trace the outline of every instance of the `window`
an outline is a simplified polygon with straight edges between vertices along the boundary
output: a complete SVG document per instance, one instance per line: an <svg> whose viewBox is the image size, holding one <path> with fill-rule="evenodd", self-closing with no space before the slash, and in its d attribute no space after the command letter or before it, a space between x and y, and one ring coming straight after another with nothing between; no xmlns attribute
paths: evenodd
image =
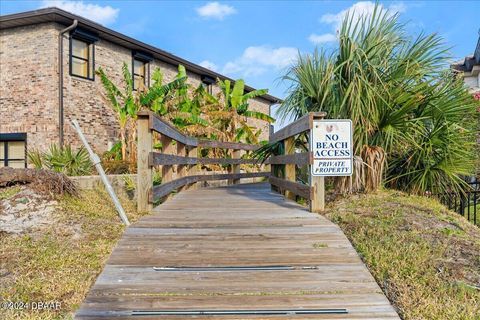
<svg viewBox="0 0 480 320"><path fill-rule="evenodd" d="M94 70L95 66L94 59L94 42L98 40L96 36L88 32L79 29L75 29L71 34L70 39L70 75L71 75L91 80L94 80L94 76L95 74Z"/></svg>
<svg viewBox="0 0 480 320"><path fill-rule="evenodd" d="M146 87L147 85L146 81L147 75L147 63L144 61L139 60L134 58L133 63L133 89L135 90L142 87Z"/></svg>
<svg viewBox="0 0 480 320"><path fill-rule="evenodd" d="M93 47L94 47L93 43L89 43L79 39L71 38L71 67L70 71L71 75L77 76L88 79L93 79L94 74L93 69Z"/></svg>
<svg viewBox="0 0 480 320"><path fill-rule="evenodd" d="M215 79L211 77L206 75L202 75L201 78L202 84L206 90L209 94L213 94L213 84L215 83Z"/></svg>
<svg viewBox="0 0 480 320"><path fill-rule="evenodd" d="M204 87L209 94L213 94L213 86L212 84L208 84L202 83Z"/></svg>
<svg viewBox="0 0 480 320"><path fill-rule="evenodd" d="M149 85L150 72L149 71L149 63L153 60L153 56L149 54L141 52L135 51L132 54L132 71L133 89L136 90L142 87L148 87Z"/></svg>
<svg viewBox="0 0 480 320"><path fill-rule="evenodd" d="M0 167L27 168L26 145L26 133L2 133L0 136Z"/></svg>

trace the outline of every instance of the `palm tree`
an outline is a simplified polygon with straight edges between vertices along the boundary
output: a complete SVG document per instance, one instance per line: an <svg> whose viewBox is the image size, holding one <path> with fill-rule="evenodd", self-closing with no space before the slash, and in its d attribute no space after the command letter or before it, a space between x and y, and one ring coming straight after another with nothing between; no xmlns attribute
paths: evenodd
<svg viewBox="0 0 480 320"><path fill-rule="evenodd" d="M463 185L461 176L469 173L473 170L474 146L475 103L468 94L462 83L443 71L450 58L441 38L437 35L419 35L415 40L407 36L404 25L398 22L398 15L391 13L377 5L373 13L357 19L352 13L347 14L340 29L338 47L331 53L316 50L313 54L300 55L283 79L290 82L289 94L279 109L279 114L282 118L289 117L296 119L311 111L326 111L330 118L350 118L354 126L354 141L355 153L363 164L358 170L366 172L361 187L372 191L382 183L385 173L390 186L414 192L460 190Z"/></svg>

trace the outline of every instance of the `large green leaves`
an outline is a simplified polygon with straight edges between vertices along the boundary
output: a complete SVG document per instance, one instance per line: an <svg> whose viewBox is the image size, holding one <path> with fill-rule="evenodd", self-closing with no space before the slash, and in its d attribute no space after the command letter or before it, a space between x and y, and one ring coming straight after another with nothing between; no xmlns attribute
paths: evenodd
<svg viewBox="0 0 480 320"><path fill-rule="evenodd" d="M163 77L159 68L154 71L154 82L152 86L146 91L140 94L140 98L139 99L142 106L162 115L167 112L167 108L165 104L168 99L173 96L174 92L182 87L185 83L186 79L186 75L180 74L172 81L168 83L164 84L162 83ZM183 67L183 71L185 70Z"/></svg>
<svg viewBox="0 0 480 320"><path fill-rule="evenodd" d="M117 98L123 98L123 94L121 92L113 83L108 77L100 66L96 73L99 75L103 86L105 90L105 93L111 104L113 109L117 112L120 112L122 107L120 105L119 99Z"/></svg>
<svg viewBox="0 0 480 320"><path fill-rule="evenodd" d="M101 67L95 72L99 75L107 97L110 102L112 107L116 112L119 120L119 124L122 130L127 125L128 117L135 116L138 110L133 93L132 86L132 78L126 63L123 63L122 68L123 80L125 87L123 92L111 81Z"/></svg>
<svg viewBox="0 0 480 320"><path fill-rule="evenodd" d="M378 146L386 151L388 163L387 180L391 186L419 193L427 191L444 192L450 190L459 191L462 185L460 176L472 173L473 165L476 124L479 116L475 112L475 104L462 83L443 71L448 64L450 57L441 37L435 34L430 35L420 34L415 39L406 34L405 25L398 22L398 15L390 13L378 5L372 14L359 17L350 12L344 18L338 36L338 47L330 53L316 50L311 54L299 55L297 62L289 69L283 79L291 84L288 96L278 110L280 117L296 119L312 111L326 111L329 118L351 118L354 126L354 142L355 152L358 156L365 146Z"/></svg>
<svg viewBox="0 0 480 320"><path fill-rule="evenodd" d="M135 141L134 126L137 113L140 109L150 110L163 117L185 133L195 136L205 138L220 139L224 141L239 141L251 143L258 143L262 130L253 126L249 118L272 123L274 119L267 114L254 110L250 110L250 100L263 95L269 91L264 89L245 92L245 82L240 79L233 83L229 80L217 80L221 92L217 95L212 95L201 82L195 89L188 81L187 72L184 66L179 65L177 74L172 81L164 83L164 76L159 68L154 69L152 76L153 83L149 88L143 86L133 91L133 79L128 67L125 63L122 68L123 82L123 90L121 90L109 79L101 68L96 72L100 75L106 94L107 98L118 115L121 128L122 158L126 153L126 143L127 131L134 134L127 140L132 147ZM132 126L132 130L125 129L130 125Z"/></svg>
<svg viewBox="0 0 480 320"><path fill-rule="evenodd" d="M266 122L271 123L275 122L275 119L272 117L264 113L256 111L250 110L246 110L242 115L248 118L251 118L261 120Z"/></svg>
<svg viewBox="0 0 480 320"><path fill-rule="evenodd" d="M245 92L245 83L243 79L239 79L234 82L232 89L232 84L230 80L218 80L217 82L221 90L221 94L212 105L223 107L209 113L215 126L221 131L225 133L226 139L251 143L259 143L258 138L261 132L247 123L247 119L256 119L270 123L274 123L275 119L267 114L254 110L250 110L250 100L268 93L268 89L253 90L249 92Z"/></svg>

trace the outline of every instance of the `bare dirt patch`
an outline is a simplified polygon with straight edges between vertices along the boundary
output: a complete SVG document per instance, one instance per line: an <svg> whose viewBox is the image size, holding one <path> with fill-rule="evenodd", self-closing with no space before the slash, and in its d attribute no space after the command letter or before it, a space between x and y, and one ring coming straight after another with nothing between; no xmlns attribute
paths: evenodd
<svg viewBox="0 0 480 320"><path fill-rule="evenodd" d="M41 301L52 301L60 303L60 308L44 310L16 309L0 310L0 319L53 319L71 319L74 311L78 308L95 279L102 269L107 258L124 230L124 227L107 193L102 189L80 191L77 197L66 194L54 196L48 192L44 193L40 192L30 184L0 188L0 226L7 231L0 231L0 300L29 303ZM132 202L120 194L120 200L131 221L135 221L139 217Z"/></svg>
<svg viewBox="0 0 480 320"><path fill-rule="evenodd" d="M4 195L14 191L18 191L0 201L0 232L17 234L30 233L41 231L55 222L53 215L59 203L55 200L50 198L46 198L34 190L26 186L20 187L12 187L0 189Z"/></svg>

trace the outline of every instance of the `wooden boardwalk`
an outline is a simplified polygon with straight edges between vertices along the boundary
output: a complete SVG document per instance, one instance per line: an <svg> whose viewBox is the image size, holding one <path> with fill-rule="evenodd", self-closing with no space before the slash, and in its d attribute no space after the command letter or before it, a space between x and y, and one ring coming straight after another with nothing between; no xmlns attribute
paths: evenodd
<svg viewBox="0 0 480 320"><path fill-rule="evenodd" d="M307 319L400 319L340 229L322 216L311 213L294 203L271 191L269 184L245 184L228 187L183 191L155 209L153 214L145 217L128 228L109 259L107 264L76 315L76 319Z"/></svg>

